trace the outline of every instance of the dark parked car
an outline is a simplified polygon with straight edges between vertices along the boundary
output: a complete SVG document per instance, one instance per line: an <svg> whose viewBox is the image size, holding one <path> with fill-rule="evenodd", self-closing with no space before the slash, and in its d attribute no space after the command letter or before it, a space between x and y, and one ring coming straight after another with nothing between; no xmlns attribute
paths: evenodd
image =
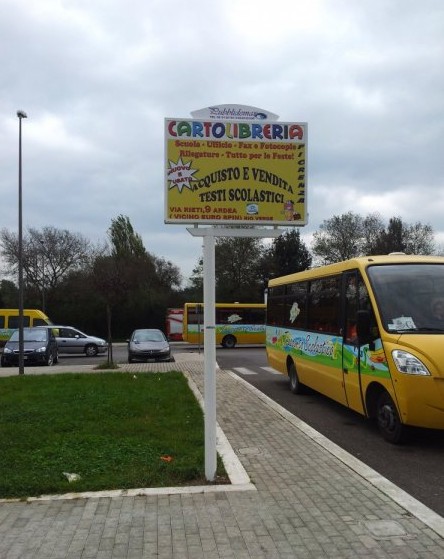
<svg viewBox="0 0 444 559"><path fill-rule="evenodd" d="M58 362L58 350L57 341L52 330L52 326L39 326L37 327L23 328L23 356L24 364L40 364L50 366ZM4 347L1 359L1 364L3 367L19 365L19 330L15 330Z"/></svg>
<svg viewBox="0 0 444 559"><path fill-rule="evenodd" d="M171 357L170 345L166 337L162 331L157 329L136 329L132 334L128 341L128 362L153 360L158 361L169 361L173 360Z"/></svg>

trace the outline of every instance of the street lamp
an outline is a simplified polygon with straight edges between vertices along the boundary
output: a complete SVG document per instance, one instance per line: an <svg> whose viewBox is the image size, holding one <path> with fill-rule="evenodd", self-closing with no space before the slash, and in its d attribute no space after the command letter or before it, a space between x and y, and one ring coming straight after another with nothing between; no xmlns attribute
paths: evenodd
<svg viewBox="0 0 444 559"><path fill-rule="evenodd" d="M17 110L17 116L19 119L19 155L18 198L18 271L19 305L19 373L20 375L24 374L24 344L23 325L24 321L23 288L23 244L22 221L22 119L27 118L27 114L21 110Z"/></svg>
<svg viewBox="0 0 444 559"><path fill-rule="evenodd" d="M44 241L45 240L41 239L39 241L42 246L42 311L45 312L45 260L44 247L45 249Z"/></svg>

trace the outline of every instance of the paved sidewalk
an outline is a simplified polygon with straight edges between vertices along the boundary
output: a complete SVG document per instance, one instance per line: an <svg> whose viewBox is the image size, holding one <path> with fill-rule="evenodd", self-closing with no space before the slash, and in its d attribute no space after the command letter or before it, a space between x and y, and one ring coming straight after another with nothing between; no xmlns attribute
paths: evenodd
<svg viewBox="0 0 444 559"><path fill-rule="evenodd" d="M80 498L73 495L59 498L0 503L0 559L38 559L137 558L182 559L250 558L254 559L335 558L444 559L444 520L342 450L230 372L217 370L217 419L223 432L218 435L222 449L228 442L241 463L230 486L89 494ZM122 369L133 371L182 369L203 394L203 361L197 354L183 354L172 364L125 365ZM73 371L72 367L56 366L50 372ZM46 369L25 369L26 374L42 374ZM79 369L87 372L93 368L85 366ZM8 370L0 369L1 377Z"/></svg>

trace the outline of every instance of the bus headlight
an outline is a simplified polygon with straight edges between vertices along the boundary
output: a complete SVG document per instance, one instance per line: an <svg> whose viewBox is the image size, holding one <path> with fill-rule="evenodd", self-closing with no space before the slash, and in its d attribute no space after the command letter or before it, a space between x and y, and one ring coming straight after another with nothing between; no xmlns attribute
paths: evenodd
<svg viewBox="0 0 444 559"><path fill-rule="evenodd" d="M392 354L395 364L399 372L405 374L426 376L430 376L430 373L425 365L417 358L413 355L405 351L401 350L393 350Z"/></svg>

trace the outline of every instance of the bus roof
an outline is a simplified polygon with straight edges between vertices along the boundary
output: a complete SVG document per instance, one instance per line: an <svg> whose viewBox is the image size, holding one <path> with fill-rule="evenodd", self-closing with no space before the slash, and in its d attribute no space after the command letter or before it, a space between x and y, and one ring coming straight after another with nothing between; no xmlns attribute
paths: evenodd
<svg viewBox="0 0 444 559"><path fill-rule="evenodd" d="M438 256L414 255L409 255L401 253L394 253L386 255L379 255L358 257L344 261L314 268L300 272L275 278L269 280L268 286L271 287L277 286L298 281L306 280L318 277L323 277L340 273L350 269L355 269L357 268L362 270L372 265L402 264L421 263L431 263L444 264L444 257Z"/></svg>

